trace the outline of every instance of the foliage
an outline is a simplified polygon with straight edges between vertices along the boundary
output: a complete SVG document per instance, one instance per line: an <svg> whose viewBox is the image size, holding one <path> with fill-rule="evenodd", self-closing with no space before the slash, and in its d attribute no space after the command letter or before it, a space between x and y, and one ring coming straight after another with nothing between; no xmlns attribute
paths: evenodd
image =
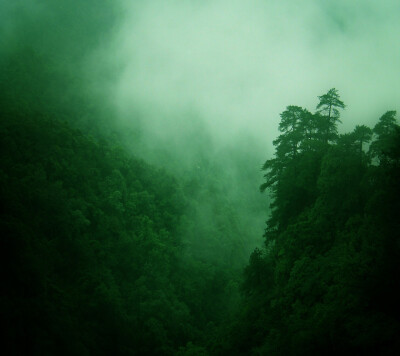
<svg viewBox="0 0 400 356"><path fill-rule="evenodd" d="M365 126L357 126L351 134L336 135L336 126L339 116L338 108L345 108L336 90L332 89L320 98L319 112L313 116L298 108L299 119L293 120L291 126L287 125L288 114L294 107L289 106L282 116L280 127L299 130L300 141L295 143L285 132L275 142L276 149L275 158L266 162L266 182L261 189L269 188L273 193L272 214L265 233L265 249L254 251L246 270L243 286L244 298L242 302L245 310L231 329L231 343L225 349L225 354L311 355L348 354L394 355L400 353L400 316L398 304L399 294L398 290L400 263L399 227L400 127L396 124L395 111L390 111L381 117L373 130ZM315 130L310 140L320 141L319 151L313 151L313 145L307 145L308 136L299 128L321 115L326 119L330 119L332 136L326 140L326 129L314 121ZM373 132L375 137L366 153L366 147L372 137ZM288 147L291 154L280 154Z"/></svg>
<svg viewBox="0 0 400 356"><path fill-rule="evenodd" d="M0 162L1 200L2 301L1 306L2 319L10 326L4 340L14 353L29 354L172 354L191 341L207 345L213 341L216 325L222 321L237 296L235 287L236 269L227 270L225 265L217 265L199 257L185 258L185 246L182 240L193 225L192 217L186 213L189 202L175 179L163 171L152 167L128 154L122 149L85 135L65 123L39 116L34 118L30 116L3 117L0 128L2 137ZM188 346L186 352L193 353L196 348Z"/></svg>
<svg viewBox="0 0 400 356"><path fill-rule="evenodd" d="M134 157L122 135L110 122L106 105L94 108L83 94L81 81L67 75L59 63L27 47L1 58L0 136L0 240L2 284L0 310L3 322L7 327L1 343L12 354L178 355L239 354L243 355L378 354L399 354L400 316L398 284L400 252L400 203L400 129L393 110L384 114L372 130L364 125L357 125L352 133L338 135L339 110L346 107L335 88L320 97L315 114L299 106L289 106L282 112L278 138L274 141L275 155L264 163L265 181L260 188L271 193L271 214L265 230L265 247L253 251L241 281L240 274L250 241L256 230L248 216L262 209L246 191L236 189L235 184L250 185L245 173L254 167L246 152L230 151L240 163L240 174L219 163L230 159L229 155L216 159L200 158L195 172L187 172L168 161L169 173Z"/></svg>

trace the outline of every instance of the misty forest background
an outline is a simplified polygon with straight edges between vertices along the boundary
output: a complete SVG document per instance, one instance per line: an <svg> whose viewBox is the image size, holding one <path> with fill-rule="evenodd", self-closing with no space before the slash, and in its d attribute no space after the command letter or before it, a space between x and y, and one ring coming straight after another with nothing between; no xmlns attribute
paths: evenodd
<svg viewBox="0 0 400 356"><path fill-rule="evenodd" d="M260 18L236 3L220 18L221 8L192 1L182 6L176 2L132 5L122 1L79 1L4 1L0 6L0 242L2 349L14 355L400 355L400 129L394 105L398 105L398 82L381 95L380 87L372 88L374 98L359 97L351 76L333 71L326 83L322 76L298 77L273 79L270 64L285 67L286 51L269 63L240 54L227 63L218 56L250 42L245 51L255 50L248 38L256 38ZM363 19L390 14L370 6L361 17L346 17L344 2L325 8L322 22L344 36L359 38L353 27ZM399 68L388 63L369 75L385 75L383 81L395 80ZM206 33L210 23L220 19L207 41L200 41L196 26ZM239 36L231 28L246 29L247 22L239 20L249 15L255 28ZM257 77L245 64L251 61L269 70ZM272 5L271 12L292 19L293 11L282 11ZM270 99L258 81L264 74L272 77L265 83ZM386 33L376 26L372 44ZM316 4L304 8L302 15L320 8ZM185 27L187 13L193 15L193 26ZM338 39L327 38L322 52ZM189 47L181 51L179 35ZM270 42L277 51L284 43ZM303 62L306 53L293 58ZM134 46L127 46L126 38L132 39ZM342 60L332 57L324 64ZM261 92L247 94L250 87ZM202 54L206 42L210 52Z"/></svg>

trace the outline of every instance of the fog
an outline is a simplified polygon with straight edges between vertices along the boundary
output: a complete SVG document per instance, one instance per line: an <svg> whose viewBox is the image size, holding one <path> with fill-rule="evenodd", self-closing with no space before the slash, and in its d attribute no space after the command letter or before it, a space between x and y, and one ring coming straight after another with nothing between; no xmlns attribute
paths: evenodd
<svg viewBox="0 0 400 356"><path fill-rule="evenodd" d="M173 167L184 166L196 171L205 167L199 156L212 161L222 170L220 185L226 187L228 196L232 198L241 219L237 225L255 228L246 242L251 248L260 242L268 204L267 199L256 195L263 176L258 170L265 160L273 155L272 142L278 134L279 114L289 105L299 105L314 111L319 97L333 87L337 88L347 107L342 116L341 132L352 130L355 125L363 123L372 126L386 110L395 109L400 101L400 44L398 40L400 5L398 1L337 1L333 2L311 1L232 1L219 0L215 1L122 1L124 17L113 30L112 39L103 59L112 68L118 68L109 83L107 95L117 111L119 123L137 128L140 132L142 155L151 161L168 167L174 158L178 163ZM199 222L210 207L210 201L201 201L199 215ZM209 219L210 226L216 223Z"/></svg>
<svg viewBox="0 0 400 356"><path fill-rule="evenodd" d="M150 135L173 138L178 130L190 129L190 113L203 123L212 137L214 143L225 145L246 134L266 148L264 153L271 152L271 142L277 134L279 115L287 105L301 105L313 111L317 103L317 97L335 86L348 106L342 117L342 131L351 129L360 122L372 125L383 112L397 106L400 94L400 44L398 40L400 5L398 1L358 1L349 3L345 1L326 2L316 1L218 1L173 1L123 2L125 16L115 30L108 63L118 63L119 71L112 82L110 95L124 120L131 120L133 110L141 119L142 128Z"/></svg>
<svg viewBox="0 0 400 356"><path fill-rule="evenodd" d="M400 31L400 4L397 0L372 1L272 1L251 0L179 1L107 1L100 3L93 1L79 2L26 0L28 1L3 1L0 6L1 49L20 46L30 46L43 55L54 58L63 68L70 67L89 90L100 96L102 106L106 102L117 112L119 122L130 125L140 131L143 140L175 141L173 149L182 148L176 141L182 140L187 151L186 138L202 130L208 136L207 147L227 147L246 136L257 153L261 147L260 158L272 153L272 141L277 134L279 115L287 105L300 105L314 111L318 97L332 87L337 88L347 107L342 116L342 131L348 131L361 122L372 126L384 110L397 109L400 93L400 43L397 38Z"/></svg>
<svg viewBox="0 0 400 356"><path fill-rule="evenodd" d="M30 85L36 97L46 91L49 98L72 108L77 103L68 97L91 97L88 113L69 111L81 123L87 119L86 127L91 129L97 119L104 131L115 131L119 140L129 147L134 154L153 164L167 168L180 176L185 174L217 187L231 199L226 205L235 206L239 228L250 231L256 241L260 241L266 216L267 198L258 194L258 187L262 180L261 165L274 154L272 142L278 134L279 113L289 105L300 105L314 112L319 96L336 87L347 107L342 116L341 132L349 131L361 123L373 126L384 111L397 109L400 97L400 43L397 38L400 31L400 3L396 1L285 1L238 0L194 1L91 1L81 2L27 0L11 2L3 1L0 5L1 52L4 57L21 49L30 48L49 61L45 66L58 68L56 72L65 74L65 79L57 84L44 82L37 90L36 78L53 78L54 68L43 76L23 75L15 86L25 92ZM208 218L213 225L212 199L199 198L198 207L199 220ZM43 103L49 102L44 95Z"/></svg>

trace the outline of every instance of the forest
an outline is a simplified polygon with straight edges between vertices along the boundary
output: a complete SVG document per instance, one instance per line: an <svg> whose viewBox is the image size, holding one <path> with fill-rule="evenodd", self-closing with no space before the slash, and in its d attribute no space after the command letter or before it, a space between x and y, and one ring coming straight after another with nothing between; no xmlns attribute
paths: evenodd
<svg viewBox="0 0 400 356"><path fill-rule="evenodd" d="M7 355L316 355L400 355L400 125L393 107L385 107L369 126L363 118L345 116L352 103L335 87L318 87L316 97L305 98L300 88L278 102L284 102L269 133L261 134L264 144L257 141L264 125L221 121L221 127L201 117L221 114L216 103L207 97L207 111L170 108L177 98L163 92L162 99L152 102L143 94L157 96L158 87L149 87L136 75L140 88L112 84L122 64L109 60L111 36L104 28L116 28L125 11L115 4L98 5L92 0L75 7L64 1L41 5L31 0L22 5L0 5L1 32L5 40L0 42L0 244L2 348ZM304 107L290 104L298 98L305 101ZM204 93L196 87L190 87L200 99ZM221 105L232 98L224 93ZM257 135L244 128L254 125Z"/></svg>

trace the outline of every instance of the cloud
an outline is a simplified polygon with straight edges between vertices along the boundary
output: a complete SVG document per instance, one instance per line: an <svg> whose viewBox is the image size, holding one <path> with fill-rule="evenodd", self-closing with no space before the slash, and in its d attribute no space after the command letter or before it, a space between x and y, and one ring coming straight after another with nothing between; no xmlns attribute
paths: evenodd
<svg viewBox="0 0 400 356"><path fill-rule="evenodd" d="M399 101L400 45L396 34L400 33L399 8L396 1L370 1L356 2L336 1L334 5L325 5L319 1L262 1L258 0L238 1L217 0L213 1L160 1L125 3L125 17L118 30L111 55L122 69L112 86L113 98L122 116L129 117L132 110L146 118L141 124L148 133L173 137L181 123L190 119L189 112L200 118L216 142L229 143L245 132L271 148L271 143L277 133L279 114L288 105L300 105L314 110L318 97L332 87L337 87L348 108L342 117L346 131L361 122L373 125L381 113L396 106Z"/></svg>

